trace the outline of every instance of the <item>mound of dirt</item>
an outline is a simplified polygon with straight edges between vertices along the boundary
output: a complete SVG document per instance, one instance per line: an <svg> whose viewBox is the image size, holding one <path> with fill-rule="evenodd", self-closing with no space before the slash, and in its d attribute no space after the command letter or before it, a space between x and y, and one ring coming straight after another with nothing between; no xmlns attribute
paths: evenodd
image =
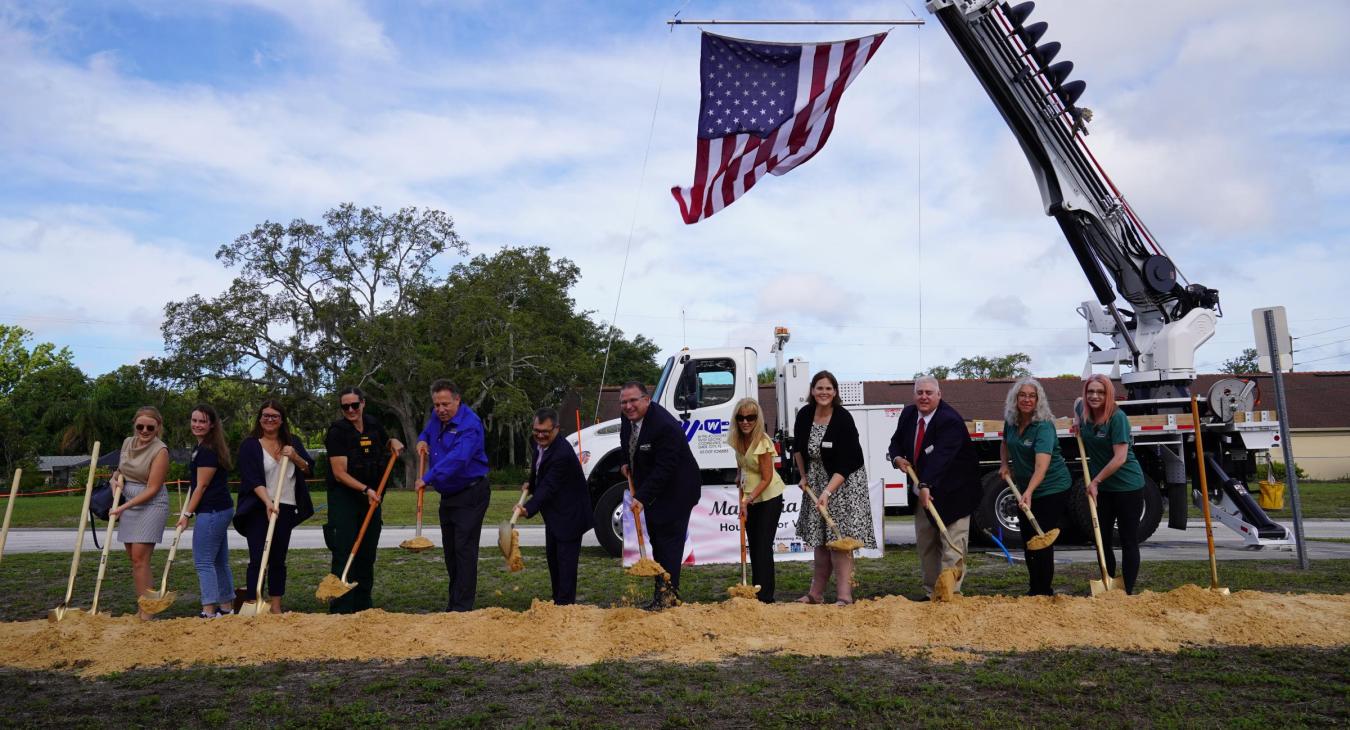
<svg viewBox="0 0 1350 730"><path fill-rule="evenodd" d="M64 669L96 676L140 666L208 664L243 665L288 660L401 660L431 656L466 656L498 661L541 661L576 665L608 660L639 658L683 663L716 660L758 652L781 652L820 656L848 656L887 652L963 657L986 651L1099 647L1126 650L1174 651L1186 645L1333 646L1350 644L1350 595L1274 594L1246 591L1224 597L1193 585L1165 593L1111 594L1100 597L967 597L956 603L915 603L898 596L863 601L844 607L734 600L715 604L687 604L655 614L631 608L556 605L538 602L522 613L493 607L467 613L394 614L373 610L351 615L289 614L204 620L189 618L144 623L132 616L113 618L71 612L62 622L32 621L0 624L0 665L34 669ZM809 643L785 627L811 625Z"/></svg>

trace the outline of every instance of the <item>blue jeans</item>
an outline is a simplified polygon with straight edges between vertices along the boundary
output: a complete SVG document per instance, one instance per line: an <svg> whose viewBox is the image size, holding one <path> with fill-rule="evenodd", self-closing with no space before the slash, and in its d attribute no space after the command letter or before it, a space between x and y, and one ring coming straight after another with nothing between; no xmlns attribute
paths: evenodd
<svg viewBox="0 0 1350 730"><path fill-rule="evenodd" d="M227 534L234 514L233 507L214 512L197 514L194 527L192 544L194 565L198 575L202 605L215 604L229 608L234 598L234 584L229 559Z"/></svg>

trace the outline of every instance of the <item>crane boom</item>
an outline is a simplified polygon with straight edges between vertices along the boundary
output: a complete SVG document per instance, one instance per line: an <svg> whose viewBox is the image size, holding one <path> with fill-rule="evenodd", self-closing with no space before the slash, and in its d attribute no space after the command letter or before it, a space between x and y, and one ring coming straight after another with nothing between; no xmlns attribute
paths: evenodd
<svg viewBox="0 0 1350 730"><path fill-rule="evenodd" d="M1061 44L1041 41L1049 27L1045 22L1027 23L1035 4L1027 1L1013 6L1001 0L929 0L926 7L937 17L1014 134L1031 167L1041 193L1045 213L1057 221L1098 301L1084 303L1078 310L1087 321L1088 332L1112 337L1107 349L1092 345L1087 365L1125 363L1134 371L1121 376L1132 397L1162 397L1187 393L1195 376L1194 351L1212 336L1221 312L1217 290L1178 280L1179 272L1109 179L1084 142L1092 111L1076 105L1087 86L1083 81L1069 81L1073 62L1056 60ZM1119 297L1130 309L1116 305Z"/></svg>

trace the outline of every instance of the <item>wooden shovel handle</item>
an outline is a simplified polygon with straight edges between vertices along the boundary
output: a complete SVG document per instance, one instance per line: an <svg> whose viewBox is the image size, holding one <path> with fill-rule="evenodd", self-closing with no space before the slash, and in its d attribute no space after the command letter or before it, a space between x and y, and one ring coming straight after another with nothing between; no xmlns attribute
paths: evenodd
<svg viewBox="0 0 1350 730"><path fill-rule="evenodd" d="M1033 514L1029 508L1022 505L1022 495L1015 483L1010 476L1005 476L1005 480L1018 502L1019 507L1026 517L1038 536L1045 536Z"/></svg>
<svg viewBox="0 0 1350 730"><path fill-rule="evenodd" d="M1097 512L1095 498L1089 494L1087 496L1090 518L1093 529L1095 545L1097 551L1102 582L1109 591L1113 585L1106 566L1103 542ZM1079 459L1083 470L1085 490L1091 479L1083 441L1080 433L1076 431L1075 436L1079 452Z"/></svg>
<svg viewBox="0 0 1350 730"><path fill-rule="evenodd" d="M830 530L836 533L839 532L836 524L830 515L827 508L820 508L819 511ZM813 502L818 503L818 498L808 485L804 483L800 485Z"/></svg>
<svg viewBox="0 0 1350 730"><path fill-rule="evenodd" d="M645 559L647 555L645 544L645 539L641 523L640 515L635 504L632 510L633 511L634 521L641 558ZM631 474L626 472L625 475L627 481L630 497L635 499L635 490L631 476Z"/></svg>
<svg viewBox="0 0 1350 730"><path fill-rule="evenodd" d="M374 513L380 504L376 502L369 505L366 515L350 552L350 556L355 556L358 551ZM399 455L391 450L390 458L377 489L377 497L382 497L389 477Z"/></svg>

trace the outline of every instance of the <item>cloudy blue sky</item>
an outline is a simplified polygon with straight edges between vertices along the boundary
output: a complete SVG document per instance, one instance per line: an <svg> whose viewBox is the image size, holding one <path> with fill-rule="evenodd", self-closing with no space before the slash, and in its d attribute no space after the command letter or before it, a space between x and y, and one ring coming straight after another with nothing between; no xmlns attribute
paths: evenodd
<svg viewBox="0 0 1350 730"><path fill-rule="evenodd" d="M314 219L338 203L432 206L452 214L474 254L521 243L543 245L581 265L578 302L607 319L614 313L624 253L632 248L616 323L666 348L752 344L766 360L774 324L794 328L793 352L848 379L893 378L968 355L1027 352L1040 375L1082 370L1085 334L1074 306L1092 295L1052 220L1043 216L1031 176L1010 134L937 24L896 30L844 99L833 137L822 154L786 177L772 178L711 220L685 227L668 190L692 178L699 31L663 24L678 9L685 18L895 18L930 17L920 3L689 3L361 2L355 0L51 1L0 3L0 318L74 350L78 365L95 374L163 351L158 325L165 301L219 293L233 275L212 258L217 247L264 220ZM1187 276L1221 290L1226 317L1197 360L1208 371L1252 343L1250 309L1279 303L1287 306L1301 370L1350 369L1350 311L1345 292L1350 229L1350 4L1340 2L1042 0L1037 11L1089 87L1081 103L1097 112L1089 142L1109 173ZM874 32L869 28L754 28L741 35L770 40L826 40Z"/></svg>

